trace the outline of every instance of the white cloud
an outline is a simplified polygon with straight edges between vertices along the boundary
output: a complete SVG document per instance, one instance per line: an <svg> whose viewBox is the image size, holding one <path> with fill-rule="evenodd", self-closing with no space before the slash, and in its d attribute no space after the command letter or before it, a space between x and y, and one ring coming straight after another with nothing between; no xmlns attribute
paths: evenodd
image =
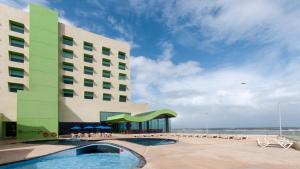
<svg viewBox="0 0 300 169"><path fill-rule="evenodd" d="M110 25L111 23L111 28L118 32L126 38L131 39L133 39L132 34L129 29L129 25L128 27L124 22L120 21L120 22L115 19L114 17L110 16L109 17L108 15L107 20L109 23Z"/></svg>
<svg viewBox="0 0 300 169"><path fill-rule="evenodd" d="M220 1L202 0L204 1L192 0L162 1L141 1L131 0L130 4L135 11L140 15L144 15L155 18L168 27L171 32L178 35L179 41L186 45L198 46L204 46L204 48L217 42L231 44L242 41L260 44L273 44L294 49L300 49L300 24L298 21L300 14L299 2L295 1L265 0L248 0L240 1L230 0Z"/></svg>
<svg viewBox="0 0 300 169"><path fill-rule="evenodd" d="M40 4L44 6L48 6L49 8L49 4L50 4L48 0L13 0L0 0L0 3L2 3L12 7L18 8L23 10L27 12L29 12L29 4L31 3L35 3ZM64 16L65 14L64 10L56 9L52 9L59 13L59 22L70 25L75 26L76 26L76 23L68 19Z"/></svg>
<svg viewBox="0 0 300 169"><path fill-rule="evenodd" d="M13 7L25 10L25 12L27 8L28 9L27 7L29 3L34 3L41 4L47 6L49 5L49 1L47 0L0 0L0 3L2 3L10 6Z"/></svg>
<svg viewBox="0 0 300 169"><path fill-rule="evenodd" d="M176 64L172 62L171 57L168 56L164 58L152 59L143 56L133 57L131 62L132 70L132 86L133 96L136 101L150 103L152 109L167 108L173 109L179 113L179 117L175 119L174 127L204 127L205 121L205 113L209 113L210 125L214 127L234 127L257 126L277 126L277 117L276 106L279 101L282 104L284 113L284 125L288 126L299 125L293 118L300 118L300 114L298 112L300 100L300 65L299 57L292 60L284 66L283 70L280 65L274 70L272 74L265 74L264 71L270 64L275 66L281 63L277 60L265 61L262 67L261 63L249 63L231 67L222 67L212 70L204 70L197 61L189 61ZM246 85L242 85L241 82L246 82Z"/></svg>

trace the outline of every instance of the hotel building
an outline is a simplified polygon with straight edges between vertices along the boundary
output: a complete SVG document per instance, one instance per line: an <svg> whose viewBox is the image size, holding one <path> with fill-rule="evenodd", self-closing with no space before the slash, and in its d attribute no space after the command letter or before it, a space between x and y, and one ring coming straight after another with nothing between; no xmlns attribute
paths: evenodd
<svg viewBox="0 0 300 169"><path fill-rule="evenodd" d="M31 3L29 13L4 5L0 4L0 137L15 136L20 139L48 138L55 138L60 134L68 134L72 126L79 126L83 128L86 125L110 125L113 131L120 132L127 130L134 132L151 132L155 131L166 132L170 131L170 117L175 117L176 113L170 110L165 109L149 112L147 104L136 104L131 102L130 69L130 47L128 43L112 39L72 26L58 22L58 12Z"/></svg>

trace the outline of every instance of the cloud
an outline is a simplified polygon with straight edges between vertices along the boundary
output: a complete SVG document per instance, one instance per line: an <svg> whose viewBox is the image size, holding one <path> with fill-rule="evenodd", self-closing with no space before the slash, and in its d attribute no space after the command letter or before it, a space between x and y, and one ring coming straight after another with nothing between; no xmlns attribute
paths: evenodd
<svg viewBox="0 0 300 169"><path fill-rule="evenodd" d="M180 44L183 41L182 45L194 45L203 46L205 50L208 45L216 46L217 41L229 45L241 42L254 43L262 45L269 44L292 49L300 49L300 34L298 18L300 17L300 3L296 1L264 0L264 1L259 0L237 1L232 0L222 1L218 1L202 0L204 1L192 0L163 1L141 1L131 0L129 4L137 14L155 18L161 23L168 27L171 33L176 34Z"/></svg>
<svg viewBox="0 0 300 169"><path fill-rule="evenodd" d="M30 3L34 3L41 4L41 5L49 7L50 6L50 2L47 0L17 0L13 1L9 0L0 0L0 3L6 4L6 5L20 9L25 10L23 11L29 12L29 5ZM53 10L57 11L59 14L59 22L70 25L74 26L78 25L75 22L70 20L65 17L65 13L64 10L54 8Z"/></svg>
<svg viewBox="0 0 300 169"><path fill-rule="evenodd" d="M124 21L120 21L120 22L115 19L114 17L110 16L108 16L107 19L108 23L111 24L111 28L113 29L122 35L126 38L131 39L133 39L132 34L129 29L131 28L128 25L127 27Z"/></svg>
<svg viewBox="0 0 300 169"><path fill-rule="evenodd" d="M47 6L49 5L49 1L47 0L0 0L0 3L6 4L6 5L17 8L21 9L26 10L27 7L29 3L34 3L41 4Z"/></svg>
<svg viewBox="0 0 300 169"><path fill-rule="evenodd" d="M199 62L193 61L188 61L175 64L167 52L166 57L163 57L164 50L162 56L157 59L152 59L142 56L132 57L131 63L132 69L132 90L134 99L138 102L144 102L149 103L152 109L167 108L171 108L179 113L179 117L175 119L173 127L205 127L206 113L209 113L209 119L210 127L253 127L278 126L277 104L280 102L284 113L284 126L296 126L300 124L292 118L300 118L300 114L298 112L300 100L300 57L295 57L287 63L283 65L278 59L264 60L260 63L247 63L236 66L225 67L221 67L214 69L204 69ZM269 66L274 64L274 68L271 74L265 73ZM247 83L243 86L241 82ZM264 55L265 53L259 53ZM274 53L269 55L275 55Z"/></svg>

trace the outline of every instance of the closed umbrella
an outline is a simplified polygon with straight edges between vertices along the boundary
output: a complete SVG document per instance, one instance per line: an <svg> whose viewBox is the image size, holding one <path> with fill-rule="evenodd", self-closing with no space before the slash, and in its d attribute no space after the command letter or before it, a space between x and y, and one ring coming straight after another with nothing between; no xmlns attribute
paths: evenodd
<svg viewBox="0 0 300 169"><path fill-rule="evenodd" d="M70 129L73 130L80 130L82 128L78 126L74 126Z"/></svg>

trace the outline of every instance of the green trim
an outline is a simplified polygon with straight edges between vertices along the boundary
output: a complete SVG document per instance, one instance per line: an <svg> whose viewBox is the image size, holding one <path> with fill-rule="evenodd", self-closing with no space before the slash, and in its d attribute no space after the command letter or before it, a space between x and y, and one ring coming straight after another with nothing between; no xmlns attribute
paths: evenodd
<svg viewBox="0 0 300 169"><path fill-rule="evenodd" d="M177 113L171 110L167 109L160 109L162 110L158 110L144 113L138 114L134 116L133 116L127 114L123 114L112 116L107 118L107 122L115 123L122 122L142 122L151 120L162 115L164 115L170 117L176 117L177 115Z"/></svg>
<svg viewBox="0 0 300 169"><path fill-rule="evenodd" d="M25 91L17 91L17 139L56 139L58 134L58 127L59 79L59 51L58 14L54 11L36 4L30 4L30 11L29 15L30 19L29 50L29 56L30 60L29 65L29 89ZM42 133L47 133L49 137L44 137ZM56 137L52 134L52 137L50 133L56 133Z"/></svg>

